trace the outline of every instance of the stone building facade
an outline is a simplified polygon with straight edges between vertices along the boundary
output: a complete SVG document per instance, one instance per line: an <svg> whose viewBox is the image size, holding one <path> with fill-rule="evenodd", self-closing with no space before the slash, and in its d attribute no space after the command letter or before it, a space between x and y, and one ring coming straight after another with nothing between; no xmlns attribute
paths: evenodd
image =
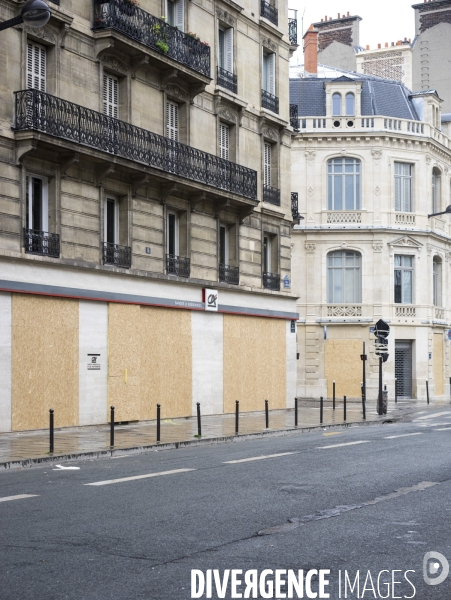
<svg viewBox="0 0 451 600"><path fill-rule="evenodd" d="M412 47L410 41L406 39L403 41L392 42L391 44L385 43L384 48L380 43L377 49L371 49L368 45L365 50L359 51L356 57L356 72L368 75L372 75L386 79L402 82L407 88L412 89L412 70L413 56Z"/></svg>
<svg viewBox="0 0 451 600"><path fill-rule="evenodd" d="M297 317L294 296L290 290L292 213L290 196L289 59L297 40L289 37L287 3L251 0L140 0L139 6L134 0L60 0L51 2L52 18L42 30L19 26L1 32L0 137L0 431L42 428L47 425L49 408L54 408L56 427L107 422L109 405L116 406L116 419L121 422L155 418L157 402L161 404L162 417L190 416L200 401L203 414L231 412L238 398L243 411L260 410L268 397L271 408L285 407L295 395L296 346L291 321ZM21 1L0 0L0 18L4 21L20 13Z"/></svg>
<svg viewBox="0 0 451 600"><path fill-rule="evenodd" d="M353 16L348 13L346 15L338 14L336 18L326 17L313 24L314 28L318 31L318 60L320 64L349 71L356 71L356 53L360 48L360 37L359 28L361 17L355 15Z"/></svg>

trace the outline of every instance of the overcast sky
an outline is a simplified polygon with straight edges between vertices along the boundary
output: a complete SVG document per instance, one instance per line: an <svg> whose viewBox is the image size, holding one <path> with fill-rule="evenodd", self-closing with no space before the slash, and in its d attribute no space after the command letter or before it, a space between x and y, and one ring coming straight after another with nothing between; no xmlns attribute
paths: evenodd
<svg viewBox="0 0 451 600"><path fill-rule="evenodd" d="M419 3L423 0L379 0L375 2L368 0L289 0L289 8L298 10L298 42L302 35L301 22L303 13L305 8L304 23L304 33L311 23L319 21L326 16L336 19L339 13L345 14L349 11L351 15L359 15L363 19L360 23L360 45L365 47L369 44L371 48L377 48L378 43L384 44L386 42L390 43L406 37L413 39L414 35L414 11L411 6Z"/></svg>

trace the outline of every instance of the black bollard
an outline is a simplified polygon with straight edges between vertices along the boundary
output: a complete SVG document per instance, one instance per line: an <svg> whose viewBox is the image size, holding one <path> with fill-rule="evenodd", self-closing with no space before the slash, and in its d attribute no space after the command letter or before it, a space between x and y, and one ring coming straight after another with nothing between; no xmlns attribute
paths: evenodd
<svg viewBox="0 0 451 600"><path fill-rule="evenodd" d="M398 397L397 379L398 378L395 378L395 403L397 403Z"/></svg>
<svg viewBox="0 0 451 600"><path fill-rule="evenodd" d="M323 397L320 397L320 424L323 424Z"/></svg>
<svg viewBox="0 0 451 600"><path fill-rule="evenodd" d="M298 425L298 399L296 396L295 401L295 427L299 426Z"/></svg>
<svg viewBox="0 0 451 600"><path fill-rule="evenodd" d="M161 425L160 420L161 415L160 412L161 407L160 404L157 404L157 442L160 442L160 432L161 434L160 425Z"/></svg>
<svg viewBox="0 0 451 600"><path fill-rule="evenodd" d="M114 446L114 406L111 406L110 409L110 447L113 448Z"/></svg>
<svg viewBox="0 0 451 600"><path fill-rule="evenodd" d="M198 432L198 436L201 437L201 417L200 404L198 401L197 406L197 416Z"/></svg>
<svg viewBox="0 0 451 600"><path fill-rule="evenodd" d="M235 434L238 434L239 432L239 402L240 401L236 400L235 423Z"/></svg>
<svg viewBox="0 0 451 600"><path fill-rule="evenodd" d="M265 410L266 424L266 428L269 428L269 412L268 401L266 398L265 403Z"/></svg>
<svg viewBox="0 0 451 600"><path fill-rule="evenodd" d="M363 382L362 382L361 386L362 392L362 406L363 416L363 420L366 420L366 413L365 398L365 394Z"/></svg>
<svg viewBox="0 0 451 600"><path fill-rule="evenodd" d="M427 399L427 403L429 406L430 401L429 396L429 392L428 381L426 381L426 385Z"/></svg>
<svg viewBox="0 0 451 600"><path fill-rule="evenodd" d="M345 395L344 397L344 419L345 423L347 419L346 410L346 406L347 400Z"/></svg>
<svg viewBox="0 0 451 600"><path fill-rule="evenodd" d="M54 450L54 410L50 408L49 413L49 438L50 454L53 454Z"/></svg>
<svg viewBox="0 0 451 600"><path fill-rule="evenodd" d="M336 394L335 383L335 379L333 382L333 410L335 410L336 406Z"/></svg>

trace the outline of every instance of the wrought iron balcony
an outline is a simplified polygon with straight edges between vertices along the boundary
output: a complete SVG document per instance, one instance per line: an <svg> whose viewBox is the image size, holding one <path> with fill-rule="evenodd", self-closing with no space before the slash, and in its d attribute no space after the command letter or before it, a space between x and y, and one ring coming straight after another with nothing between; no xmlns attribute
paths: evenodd
<svg viewBox="0 0 451 600"><path fill-rule="evenodd" d="M167 274L170 274L188 278L190 275L190 258L185 257L181 257L167 253L166 258L166 270Z"/></svg>
<svg viewBox="0 0 451 600"><path fill-rule="evenodd" d="M95 0L95 13L93 30L111 28L160 53L167 56L176 61L205 76L210 78L210 46L168 24L163 20L153 16L128 0Z"/></svg>
<svg viewBox="0 0 451 600"><path fill-rule="evenodd" d="M270 186L264 184L263 189L263 201L272 204L276 206L280 206L280 190Z"/></svg>
<svg viewBox="0 0 451 600"><path fill-rule="evenodd" d="M262 107L267 109L277 114L279 113L279 99L275 96L267 91L262 89Z"/></svg>
<svg viewBox="0 0 451 600"><path fill-rule="evenodd" d="M288 21L288 35L291 45L297 45L297 19L295 18L289 18Z"/></svg>
<svg viewBox="0 0 451 600"><path fill-rule="evenodd" d="M267 273L263 273L263 288L275 291L280 291L280 276L279 274Z"/></svg>
<svg viewBox="0 0 451 600"><path fill-rule="evenodd" d="M290 104L290 124L294 131L299 131L298 105L296 104Z"/></svg>
<svg viewBox="0 0 451 600"><path fill-rule="evenodd" d="M50 0L50 2L59 6L60 4L60 0Z"/></svg>
<svg viewBox="0 0 451 600"><path fill-rule="evenodd" d="M272 23L277 26L278 24L278 11L275 7L265 0L261 0L261 17L268 19Z"/></svg>
<svg viewBox="0 0 451 600"><path fill-rule="evenodd" d="M219 281L222 282L234 285L239 285L239 267L236 267L220 263L219 266Z"/></svg>
<svg viewBox="0 0 451 600"><path fill-rule="evenodd" d="M55 258L59 258L60 254L60 238L58 234L51 233L24 228L24 240L25 252L29 254L33 254Z"/></svg>
<svg viewBox="0 0 451 600"><path fill-rule="evenodd" d="M16 117L15 130L34 130L77 143L117 156L157 168L165 172L174 174L192 181L198 182L255 200L257 199L257 175L256 171L183 144L146 130L37 90L16 91Z"/></svg>
<svg viewBox="0 0 451 600"><path fill-rule="evenodd" d="M103 264L112 265L123 268L128 269L131 267L131 248L127 246L123 246L111 243L105 242L103 244Z"/></svg>
<svg viewBox="0 0 451 600"><path fill-rule="evenodd" d="M224 88L229 90L234 93L237 93L237 76L232 73L218 66L217 69L217 81L218 85Z"/></svg>
<svg viewBox="0 0 451 600"><path fill-rule="evenodd" d="M298 193L296 192L292 192L291 195L291 208L293 220L297 220L299 225L299 223L301 217L298 210Z"/></svg>

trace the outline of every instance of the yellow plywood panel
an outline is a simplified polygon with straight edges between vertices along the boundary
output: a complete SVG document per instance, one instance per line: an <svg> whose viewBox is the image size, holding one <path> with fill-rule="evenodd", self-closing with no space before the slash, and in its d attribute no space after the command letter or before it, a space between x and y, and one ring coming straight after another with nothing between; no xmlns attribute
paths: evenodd
<svg viewBox="0 0 451 600"><path fill-rule="evenodd" d="M12 429L17 430L47 428L49 423L49 408L55 409L55 427L78 425L78 387L79 377L78 350L79 320L77 300L73 300L16 294L12 294Z"/></svg>
<svg viewBox="0 0 451 600"><path fill-rule="evenodd" d="M192 348L191 325L191 311L146 307L141 307L141 419L156 419L156 404L161 404L161 418L190 416L192 412Z"/></svg>
<svg viewBox="0 0 451 600"><path fill-rule="evenodd" d="M342 339L340 340L327 340L325 344L325 375L327 382L328 397L332 397L333 391L333 383L334 379L336 383L336 393L337 397L346 395L346 397L361 397L362 365L360 358L362 351L362 341L357 339Z"/></svg>
<svg viewBox="0 0 451 600"><path fill-rule="evenodd" d="M245 411L264 410L264 399L269 399L270 409L286 407L286 322L281 320L229 315L224 315L224 412L229 413L235 411L235 401L240 400L240 410Z"/></svg>
<svg viewBox="0 0 451 600"><path fill-rule="evenodd" d="M440 396L444 395L444 345L443 334L441 333L439 334L434 334L433 339L433 347L434 371L435 393L436 396Z"/></svg>

